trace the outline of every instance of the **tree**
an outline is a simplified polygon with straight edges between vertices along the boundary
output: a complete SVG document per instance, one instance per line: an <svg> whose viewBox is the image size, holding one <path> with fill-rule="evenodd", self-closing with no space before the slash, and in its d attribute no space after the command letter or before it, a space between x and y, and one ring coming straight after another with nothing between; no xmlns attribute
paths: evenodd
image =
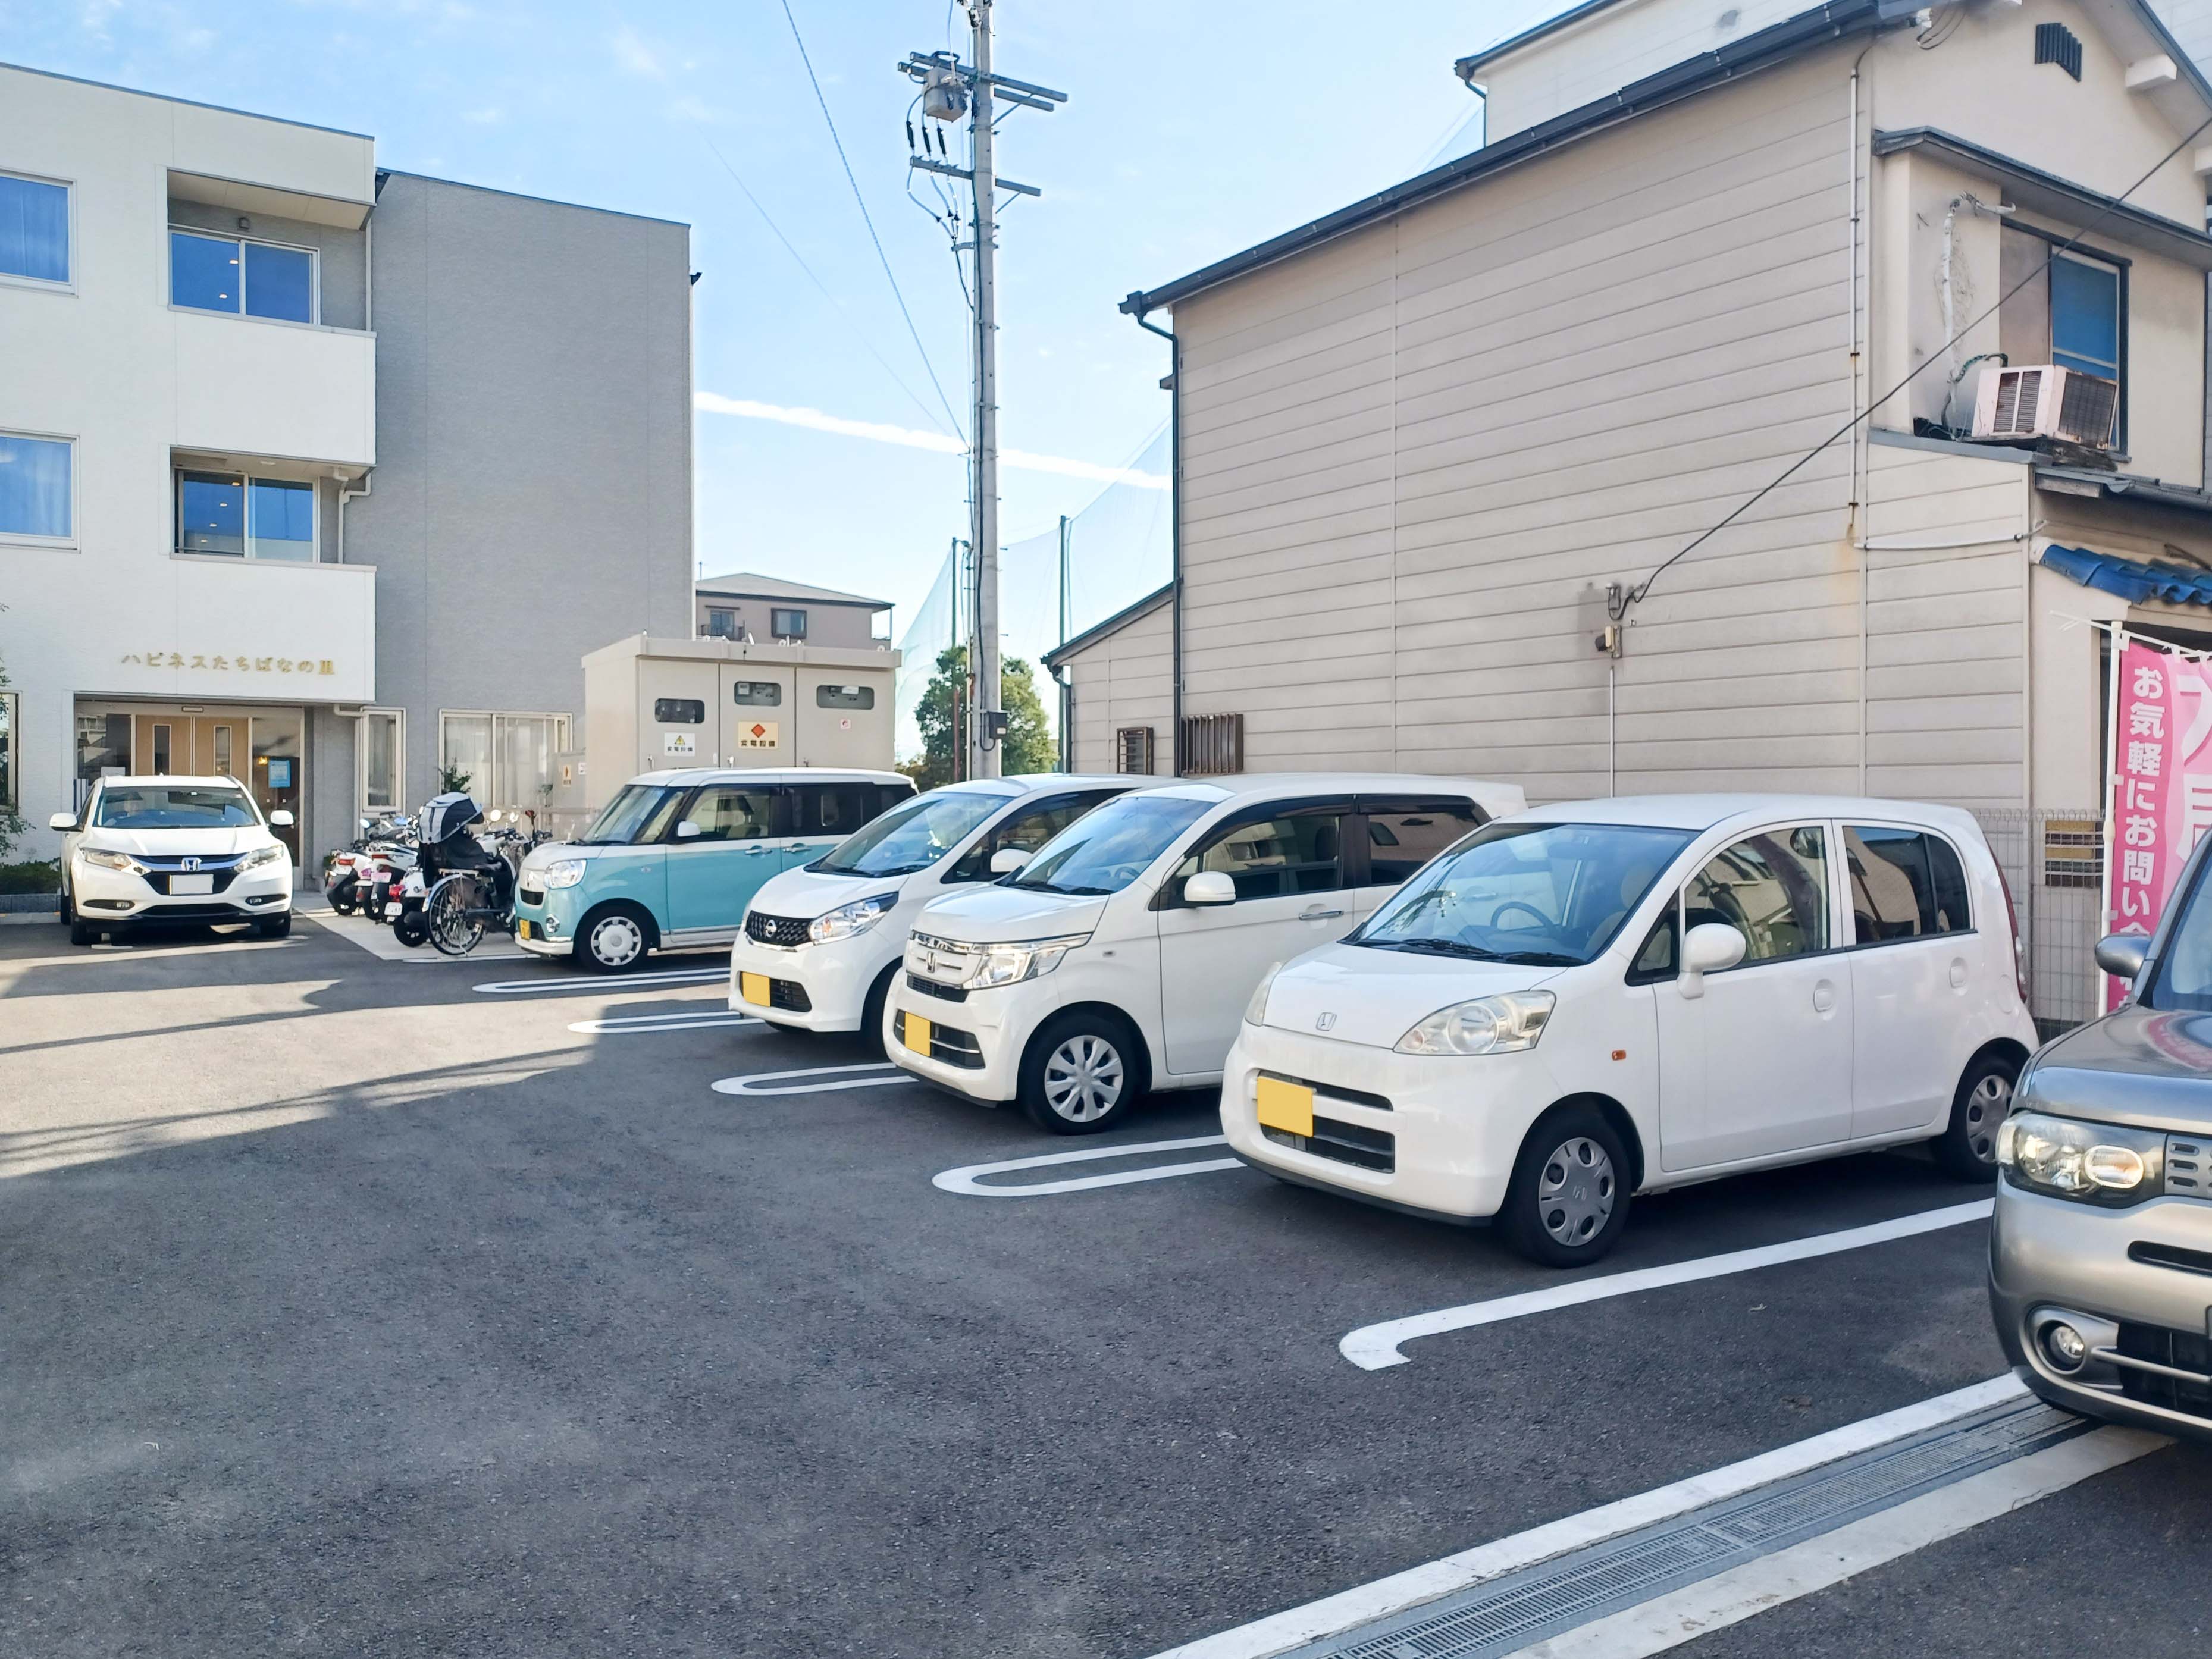
<svg viewBox="0 0 2212 1659"><path fill-rule="evenodd" d="M924 753L919 763L904 769L921 790L953 781L969 697L968 654L965 646L954 646L939 653L935 671L917 706L916 719L923 738ZM1054 770L1058 753L1029 662L1007 657L1001 661L1001 704L1010 719L1002 742L1001 771L1009 776Z"/></svg>

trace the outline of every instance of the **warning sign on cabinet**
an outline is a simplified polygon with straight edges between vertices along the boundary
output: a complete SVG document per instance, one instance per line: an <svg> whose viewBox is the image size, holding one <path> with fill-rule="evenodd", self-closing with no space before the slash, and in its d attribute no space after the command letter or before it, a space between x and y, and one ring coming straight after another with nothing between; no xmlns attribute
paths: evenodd
<svg viewBox="0 0 2212 1659"><path fill-rule="evenodd" d="M756 720L741 726L738 731L737 744L738 748L773 749L780 745L779 723Z"/></svg>

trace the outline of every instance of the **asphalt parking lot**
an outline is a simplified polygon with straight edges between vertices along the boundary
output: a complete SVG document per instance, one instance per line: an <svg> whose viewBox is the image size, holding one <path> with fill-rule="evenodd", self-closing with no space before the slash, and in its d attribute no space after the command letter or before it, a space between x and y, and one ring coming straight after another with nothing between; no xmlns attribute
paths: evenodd
<svg viewBox="0 0 2212 1659"><path fill-rule="evenodd" d="M1981 1222L1924 1218L1979 1199L1914 1155L1863 1156L1639 1202L1610 1275L1863 1230L1867 1243L1569 1304L1543 1295L1573 1280L1508 1257L1486 1237L1366 1210L1219 1164L1212 1097L1161 1097L1106 1142L1057 1139L878 1068L852 1042L788 1036L726 1015L716 957L654 959L660 978L598 979L507 954L380 960L334 917L274 942L217 937L73 951L52 927L0 927L0 1654L1149 1656L2001 1376L1984 1301ZM2212 1455L2163 1447L1709 1634L1692 1614L1656 1645L1555 1639L1542 1652L2013 1654L2083 1643L2139 1655L2205 1651ZM1409 1328L1407 1319L1525 1300Z"/></svg>

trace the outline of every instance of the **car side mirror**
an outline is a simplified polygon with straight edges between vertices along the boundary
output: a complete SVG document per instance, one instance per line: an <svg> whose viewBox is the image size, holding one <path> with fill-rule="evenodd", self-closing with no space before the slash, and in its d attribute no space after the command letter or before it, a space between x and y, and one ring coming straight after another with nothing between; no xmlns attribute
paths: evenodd
<svg viewBox="0 0 2212 1659"><path fill-rule="evenodd" d="M286 809L278 809L270 812L268 821L271 826L281 828L289 828L294 826L295 821L294 813Z"/></svg>
<svg viewBox="0 0 2212 1659"><path fill-rule="evenodd" d="M1685 939L1682 969L1677 981L1680 995L1688 1000L1701 998L1705 994L1704 975L1725 970L1741 963L1748 947L1745 936L1735 927L1722 923L1705 923L1689 929Z"/></svg>
<svg viewBox="0 0 2212 1659"><path fill-rule="evenodd" d="M676 837L679 840L689 840L699 837L702 833L701 826L694 821L687 820L679 821L675 829Z"/></svg>
<svg viewBox="0 0 2212 1659"><path fill-rule="evenodd" d="M1198 906L1229 905L1236 902L1237 894L1232 878L1226 872L1217 871L1200 871L1188 878L1184 884L1183 897L1188 903Z"/></svg>
<svg viewBox="0 0 2212 1659"><path fill-rule="evenodd" d="M77 817L72 813L57 812L52 815L49 820L49 830L58 832L73 832L77 827Z"/></svg>
<svg viewBox="0 0 2212 1659"><path fill-rule="evenodd" d="M2101 939L2094 948L2094 958L2098 968L2116 978L2131 982L2140 973L2147 958L2149 941L2147 936L2137 934L2115 934Z"/></svg>
<svg viewBox="0 0 2212 1659"><path fill-rule="evenodd" d="M1007 847L1000 848L992 854L989 864L991 874L1000 876L1014 873L1024 868L1033 856L1030 851L1016 848Z"/></svg>

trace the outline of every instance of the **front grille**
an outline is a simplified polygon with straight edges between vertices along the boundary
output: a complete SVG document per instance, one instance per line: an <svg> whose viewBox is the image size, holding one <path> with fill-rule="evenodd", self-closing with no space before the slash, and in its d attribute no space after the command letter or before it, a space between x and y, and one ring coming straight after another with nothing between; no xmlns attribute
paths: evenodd
<svg viewBox="0 0 2212 1659"><path fill-rule="evenodd" d="M964 1002L968 993L961 987L939 984L909 973L907 976L907 983L909 988L924 994L950 1002Z"/></svg>
<svg viewBox="0 0 2212 1659"><path fill-rule="evenodd" d="M229 904L185 903L163 905L142 911L133 920L137 921L161 923L207 921L234 921L240 919L243 912Z"/></svg>
<svg viewBox="0 0 2212 1659"><path fill-rule="evenodd" d="M2122 1356L2191 1374L2181 1376L2118 1367L2121 1388L2128 1399L2212 1420L2212 1343L2202 1334L2176 1331L2149 1324L2121 1322L2117 1350Z"/></svg>
<svg viewBox="0 0 2212 1659"><path fill-rule="evenodd" d="M520 903L534 907L542 906L546 896L544 890L524 887L518 890L518 900Z"/></svg>
<svg viewBox="0 0 2212 1659"><path fill-rule="evenodd" d="M211 893L224 893L238 874L242 855L236 854L220 857L200 857L195 867L187 868L185 855L141 856L138 861L147 868L147 882L157 892L166 896L174 891L173 881L176 877L205 877L211 879Z"/></svg>
<svg viewBox="0 0 2212 1659"><path fill-rule="evenodd" d="M2212 1144L2196 1137L2168 1136L2166 1142L2165 1169L2165 1189L2170 1195L2212 1199Z"/></svg>
<svg viewBox="0 0 2212 1659"><path fill-rule="evenodd" d="M1395 1172L1395 1136L1390 1133L1336 1121L1316 1115L1314 1121L1315 1133L1304 1137L1263 1125L1262 1133L1271 1141L1316 1156L1382 1173Z"/></svg>
<svg viewBox="0 0 2212 1659"><path fill-rule="evenodd" d="M748 938L757 943L791 949L807 942L810 920L775 916L749 909L744 918L744 931Z"/></svg>
<svg viewBox="0 0 2212 1659"><path fill-rule="evenodd" d="M769 981L769 1006L787 1012L804 1013L811 1011L811 999L805 987L798 981L772 977Z"/></svg>
<svg viewBox="0 0 2212 1659"><path fill-rule="evenodd" d="M929 1057L942 1063L966 1069L981 1069L984 1063L979 1042L971 1032L947 1028L932 1022ZM905 1041L907 1013L899 1011L896 1034L902 1044Z"/></svg>

